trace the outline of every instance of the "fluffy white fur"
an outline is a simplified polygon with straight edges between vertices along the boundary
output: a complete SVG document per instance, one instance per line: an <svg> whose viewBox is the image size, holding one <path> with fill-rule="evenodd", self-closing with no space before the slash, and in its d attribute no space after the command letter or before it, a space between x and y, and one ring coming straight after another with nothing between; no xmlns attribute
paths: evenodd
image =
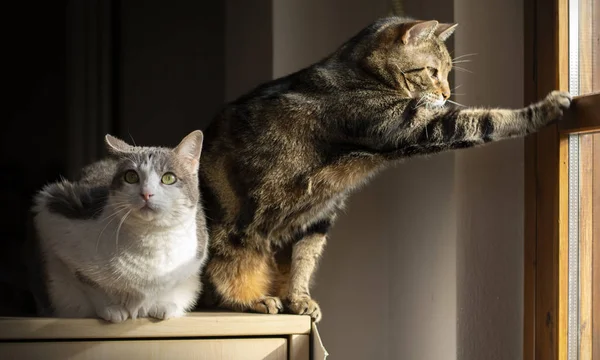
<svg viewBox="0 0 600 360"><path fill-rule="evenodd" d="M136 184L123 183L117 190L112 189L99 217L84 219L69 218L51 209L48 203L52 196L72 193L79 184L66 181L49 185L36 196L35 221L44 257L48 291L53 311L57 317L98 317L115 323L131 318L148 317L163 319L181 316L194 306L201 290L200 273L206 258L207 239L197 239L206 233L203 215L198 207L197 196L194 200L180 188L163 184L160 180L164 170L159 168L154 159L164 156L187 156L190 172L188 176L196 176L202 140L201 132L193 132L171 154L164 152L168 149L127 147L107 136L107 142L112 151L125 156L139 175L140 181ZM139 195L146 190L154 194L147 202ZM159 151L158 155L146 157L141 149L151 149L147 152ZM137 158L128 154L137 151ZM137 159L147 159L146 163Z"/></svg>

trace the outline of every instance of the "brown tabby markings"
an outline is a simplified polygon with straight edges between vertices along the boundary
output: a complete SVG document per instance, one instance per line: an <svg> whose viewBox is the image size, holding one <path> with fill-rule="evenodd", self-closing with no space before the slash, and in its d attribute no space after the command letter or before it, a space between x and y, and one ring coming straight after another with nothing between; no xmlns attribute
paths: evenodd
<svg viewBox="0 0 600 360"><path fill-rule="evenodd" d="M533 132L559 118L570 103L570 95L554 91L543 101L519 110L456 108L443 106L451 91L446 77L452 68L452 61L443 42L454 31L455 25L429 21L423 22L393 17L379 20L363 30L323 61L283 78L262 85L224 108L205 133L207 139L200 171L203 196L211 238L210 258L205 275L219 305L237 310L249 310L267 313L279 313L283 301L288 311L298 314L309 314L318 322L321 317L319 306L310 296L310 282L324 247L329 229L349 194L381 169L404 158L475 146Z"/></svg>

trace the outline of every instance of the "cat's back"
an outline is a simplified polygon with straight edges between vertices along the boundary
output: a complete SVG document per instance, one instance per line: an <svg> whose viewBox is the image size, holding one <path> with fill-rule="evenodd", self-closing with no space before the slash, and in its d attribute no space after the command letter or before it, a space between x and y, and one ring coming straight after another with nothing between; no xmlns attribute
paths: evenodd
<svg viewBox="0 0 600 360"><path fill-rule="evenodd" d="M107 202L109 189L104 186L91 186L65 180L47 185L35 195L33 208L34 222L43 241L50 242L63 241L67 242L70 236L76 236L89 230L90 222L100 216Z"/></svg>
<svg viewBox="0 0 600 360"><path fill-rule="evenodd" d="M41 191L36 194L34 201L34 213L44 213L46 212L67 218L84 220L98 217L107 202L109 190L107 186L94 186L62 180L45 186Z"/></svg>

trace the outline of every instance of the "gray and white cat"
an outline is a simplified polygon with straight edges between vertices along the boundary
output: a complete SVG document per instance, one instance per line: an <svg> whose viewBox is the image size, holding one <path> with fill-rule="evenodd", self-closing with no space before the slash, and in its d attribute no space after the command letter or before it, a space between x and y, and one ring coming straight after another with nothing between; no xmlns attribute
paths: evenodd
<svg viewBox="0 0 600 360"><path fill-rule="evenodd" d="M104 140L113 157L88 166L84 171L84 178L77 182L62 181L46 186L35 198L35 222L45 269L50 304L55 317L99 317L112 322L119 322L129 318L148 317L163 319L181 316L194 306L201 291L200 274L206 258L208 238L204 214L199 202L198 171L204 133L198 130L187 135L175 149L132 146L108 134Z"/></svg>

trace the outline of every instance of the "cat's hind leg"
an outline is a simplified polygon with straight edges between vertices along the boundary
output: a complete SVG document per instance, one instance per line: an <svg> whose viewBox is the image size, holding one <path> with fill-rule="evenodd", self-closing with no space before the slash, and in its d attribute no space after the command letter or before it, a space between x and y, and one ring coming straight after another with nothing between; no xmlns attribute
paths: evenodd
<svg viewBox="0 0 600 360"><path fill-rule="evenodd" d="M283 310L282 302L278 297L270 296L274 273L274 264L271 254L246 249L242 251L233 251L226 255L214 253L206 269L206 273L219 297L219 302L221 306L237 311L251 311L269 314L277 314Z"/></svg>

